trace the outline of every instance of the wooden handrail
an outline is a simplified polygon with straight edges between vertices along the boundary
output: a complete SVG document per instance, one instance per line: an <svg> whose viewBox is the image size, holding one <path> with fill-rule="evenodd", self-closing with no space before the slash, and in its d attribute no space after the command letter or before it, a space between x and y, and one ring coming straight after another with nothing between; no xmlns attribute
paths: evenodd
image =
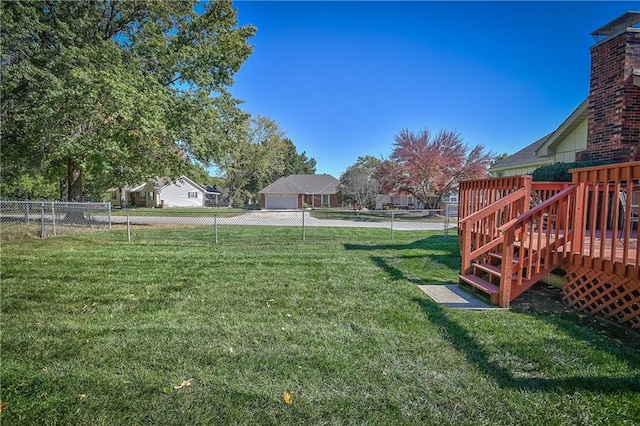
<svg viewBox="0 0 640 426"><path fill-rule="evenodd" d="M458 219L460 220L473 213L497 201L510 193L522 188L531 188L531 181L532 179L530 175L515 176L478 179L459 182L459 194Z"/></svg>
<svg viewBox="0 0 640 426"><path fill-rule="evenodd" d="M613 262L616 273L625 274L625 267L640 265L640 251L638 247L638 225L636 219L639 212L633 209L634 205L640 197L640 161L569 170L578 189L577 197L578 203L575 220L576 235L575 246L585 248L580 253L585 256Z"/></svg>
<svg viewBox="0 0 640 426"><path fill-rule="evenodd" d="M494 213L508 205L518 200L527 196L526 188L521 188L516 191L511 193L495 202L459 220L458 225L463 225L467 222L475 221Z"/></svg>
<svg viewBox="0 0 640 426"><path fill-rule="evenodd" d="M543 203L539 204L528 210L516 218L497 229L502 232L506 232L507 227L516 227L520 223L535 215L541 211L545 209L548 204L553 203L562 198L567 194L571 193L575 190L575 186L569 186L563 190L547 200Z"/></svg>
<svg viewBox="0 0 640 426"><path fill-rule="evenodd" d="M502 242L502 259L501 270L502 282L500 287L499 304L504 307L508 306L510 302L544 274L549 272L562 262L567 254L571 252L571 245L573 238L573 218L576 201L576 187L572 185L505 224L498 229L503 235ZM519 251L517 260L513 257L517 245Z"/></svg>
<svg viewBox="0 0 640 426"><path fill-rule="evenodd" d="M497 248L500 236L497 231L504 221L510 221L529 208L528 201L530 188L520 188L480 210L460 219L459 224L461 243L462 270L464 274L470 270L472 260L476 259Z"/></svg>

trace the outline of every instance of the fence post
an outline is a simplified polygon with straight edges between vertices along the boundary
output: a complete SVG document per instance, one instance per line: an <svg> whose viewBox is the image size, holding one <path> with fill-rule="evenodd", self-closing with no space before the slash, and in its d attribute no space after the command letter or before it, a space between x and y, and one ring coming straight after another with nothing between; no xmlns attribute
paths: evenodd
<svg viewBox="0 0 640 426"><path fill-rule="evenodd" d="M391 239L393 242L394 238L394 227L393 229L394 221L394 211L392 208L391 213L391 223L390 227L391 233Z"/></svg>
<svg viewBox="0 0 640 426"><path fill-rule="evenodd" d="M25 202L26 206L26 224L29 225L30 223L30 202L28 201Z"/></svg>
<svg viewBox="0 0 640 426"><path fill-rule="evenodd" d="M302 241L305 241L306 239L305 221L305 212L303 208L302 211Z"/></svg>
<svg viewBox="0 0 640 426"><path fill-rule="evenodd" d="M44 203L41 203L41 238L44 238L45 236L45 218L44 207Z"/></svg>
<svg viewBox="0 0 640 426"><path fill-rule="evenodd" d="M129 242L131 241L131 237L130 222L130 215L127 211L127 237Z"/></svg>
<svg viewBox="0 0 640 426"><path fill-rule="evenodd" d="M215 239L215 243L218 244L218 227L217 218L217 214L214 214L214 227Z"/></svg>
<svg viewBox="0 0 640 426"><path fill-rule="evenodd" d="M450 207L449 204L446 204L445 207L445 221L444 238L446 239L448 238L449 226Z"/></svg>
<svg viewBox="0 0 640 426"><path fill-rule="evenodd" d="M108 205L108 220L109 228L111 231L112 227L111 206L111 202L109 202Z"/></svg>
<svg viewBox="0 0 640 426"><path fill-rule="evenodd" d="M52 221L53 229L53 235L56 236L57 236L56 220L55 213L55 203L52 203L51 206Z"/></svg>

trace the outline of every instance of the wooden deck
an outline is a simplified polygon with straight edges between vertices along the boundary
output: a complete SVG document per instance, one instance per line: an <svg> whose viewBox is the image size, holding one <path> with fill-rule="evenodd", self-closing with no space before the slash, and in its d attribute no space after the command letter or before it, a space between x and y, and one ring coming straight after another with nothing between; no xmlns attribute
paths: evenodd
<svg viewBox="0 0 640 426"><path fill-rule="evenodd" d="M581 254L592 258L602 258L611 260L616 263L633 266L638 266L640 262L638 262L638 248L637 231L635 231L631 238L625 243L624 239L613 236L611 231L607 231L606 236L602 238L596 233L592 239L587 231L583 242ZM575 252L580 253L580 250L576 248Z"/></svg>
<svg viewBox="0 0 640 426"><path fill-rule="evenodd" d="M497 303L504 307L546 274L558 269L565 270L564 300L567 304L587 313L601 315L635 329L640 329L640 252L637 247L640 222L640 162L589 167L571 170L572 184L555 184L531 181L531 176L484 179L460 182L459 231L462 264L460 280L474 283L490 295L495 295L498 286ZM501 259L495 260L494 254L499 254Z"/></svg>
<svg viewBox="0 0 640 426"><path fill-rule="evenodd" d="M614 238L612 231L607 231L602 239L599 230L594 234L592 239L588 231L586 232L581 251L578 247L571 247L572 243L570 242L562 246L556 251L564 253L567 255L579 255L591 259L605 259L617 265L617 269L622 271L622 268L636 267L640 266L638 247L638 231L634 230L631 236L626 243L622 237ZM547 239L544 234L540 235L534 233L524 239L516 242L516 246L530 246L529 239L530 238L536 241L539 239L543 248L547 243Z"/></svg>

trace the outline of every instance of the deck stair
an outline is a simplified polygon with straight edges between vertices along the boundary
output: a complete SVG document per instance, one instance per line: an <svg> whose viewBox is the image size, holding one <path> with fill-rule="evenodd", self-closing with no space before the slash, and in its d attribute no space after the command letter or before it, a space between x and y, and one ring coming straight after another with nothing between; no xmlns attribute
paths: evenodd
<svg viewBox="0 0 640 426"><path fill-rule="evenodd" d="M586 314L596 315L640 331L640 251L638 218L640 213L640 161L570 169L572 182L533 182L531 176L509 176L459 181L458 231L460 242L461 264L460 285L487 295L490 301L504 308L543 277L556 269L563 270L563 303Z"/></svg>
<svg viewBox="0 0 640 426"><path fill-rule="evenodd" d="M488 262L476 263L471 264L471 272L467 274L459 274L459 282L465 286L469 286L472 290L485 294L493 304L499 304L499 297L503 271L502 266L502 259L503 257L501 253L489 253ZM531 278L527 279L527 268L523 268L521 273L523 276L522 284L518 285L518 273L511 273L511 278L509 283L512 288L512 293L517 293L517 295L512 294L512 298L517 297L537 282L539 276L549 272L546 267L541 269L545 271L543 274L534 274ZM511 270L520 263L527 264L527 258L521 259L515 255L511 260L512 264ZM537 263L531 263L528 267L533 270L536 270ZM544 266L544 258L540 258L540 264ZM501 285L507 285L507 280L503 280L506 281Z"/></svg>
<svg viewBox="0 0 640 426"><path fill-rule="evenodd" d="M563 263L566 251L570 246L572 232L570 216L572 206L571 201L575 187L569 187L561 190L549 198L531 207L529 203L530 189L525 186L505 195L459 221L462 248L462 272L459 276L459 283L487 295L491 303L504 307L554 269Z"/></svg>

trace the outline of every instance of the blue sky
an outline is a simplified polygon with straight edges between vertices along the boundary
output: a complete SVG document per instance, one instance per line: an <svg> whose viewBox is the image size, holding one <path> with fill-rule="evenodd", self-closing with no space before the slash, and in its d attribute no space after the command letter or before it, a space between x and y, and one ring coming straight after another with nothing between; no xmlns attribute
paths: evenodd
<svg viewBox="0 0 640 426"><path fill-rule="evenodd" d="M458 130L470 146L481 144L491 151L511 154L552 131L587 97L589 88L590 47L595 43L591 32L628 11L640 9L640 2L470 2L448 1L444 2L238 1L234 3L241 24L254 24L258 34L250 41L255 50L237 74L231 92L244 103L241 108L254 115L260 114L276 120L300 151L317 160L317 173L329 173L337 178L361 156L389 157L395 135L405 128L416 131L427 128L435 132L441 129Z"/></svg>

